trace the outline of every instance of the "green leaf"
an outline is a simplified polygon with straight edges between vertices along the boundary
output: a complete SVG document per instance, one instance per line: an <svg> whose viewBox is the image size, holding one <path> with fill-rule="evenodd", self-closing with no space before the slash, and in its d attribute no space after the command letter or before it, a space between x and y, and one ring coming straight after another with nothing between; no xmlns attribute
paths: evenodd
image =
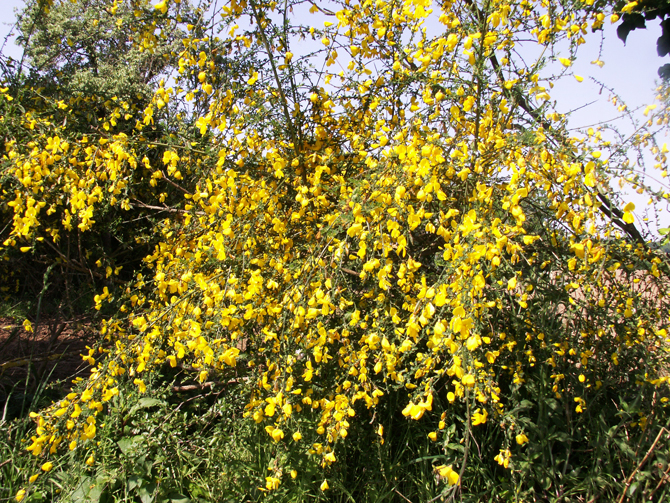
<svg viewBox="0 0 670 503"><path fill-rule="evenodd" d="M143 409L145 409L165 404L165 402L159 399L147 397L141 399L131 408L130 413L131 415L137 411Z"/></svg>
<svg viewBox="0 0 670 503"><path fill-rule="evenodd" d="M133 442L133 439L130 437L123 437L116 443L119 447L123 454L127 454L130 450Z"/></svg>
<svg viewBox="0 0 670 503"><path fill-rule="evenodd" d="M137 435L132 437L127 436L120 439L117 444L124 455L127 455L132 449L133 451L133 446L137 443L142 440L142 435Z"/></svg>
<svg viewBox="0 0 670 503"><path fill-rule="evenodd" d="M191 499L179 493L173 492L168 494L168 499L173 503L191 503Z"/></svg>
<svg viewBox="0 0 670 503"><path fill-rule="evenodd" d="M98 503L105 488L105 480L101 478L95 479L91 477L85 477L71 496L70 501L74 503Z"/></svg>
<svg viewBox="0 0 670 503"><path fill-rule="evenodd" d="M128 478L127 487L128 491L132 491L132 490L141 485L142 480L140 476L133 475Z"/></svg>
<svg viewBox="0 0 670 503"><path fill-rule="evenodd" d="M39 503L47 500L46 499L44 495L44 494L38 491L29 495L29 496L26 500L25 499L26 503Z"/></svg>
<svg viewBox="0 0 670 503"><path fill-rule="evenodd" d="M156 486L154 482L149 484L145 484L139 487L138 491L137 491L141 499L142 503L151 503L154 501L154 497Z"/></svg>
<svg viewBox="0 0 670 503"><path fill-rule="evenodd" d="M465 450L464 446L460 444L456 443L451 443L446 446L447 449L454 450L461 452L464 452Z"/></svg>

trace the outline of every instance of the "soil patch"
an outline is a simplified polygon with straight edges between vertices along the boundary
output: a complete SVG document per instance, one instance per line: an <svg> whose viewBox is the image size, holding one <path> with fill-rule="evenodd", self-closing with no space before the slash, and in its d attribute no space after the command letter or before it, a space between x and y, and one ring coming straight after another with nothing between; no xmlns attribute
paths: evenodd
<svg viewBox="0 0 670 503"><path fill-rule="evenodd" d="M87 346L93 344L96 339L96 334L89 319L84 318L65 321L57 319L45 319L35 326L33 332L27 332L18 320L7 318L0 318L0 417L10 418L25 414L29 410L58 398L70 391L73 379L88 376L88 364L82 360L81 354L88 354Z"/></svg>

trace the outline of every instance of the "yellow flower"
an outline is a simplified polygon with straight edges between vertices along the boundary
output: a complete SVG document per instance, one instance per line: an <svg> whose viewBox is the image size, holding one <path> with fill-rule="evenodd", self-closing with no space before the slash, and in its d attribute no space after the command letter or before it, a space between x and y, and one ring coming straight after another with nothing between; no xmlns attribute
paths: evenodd
<svg viewBox="0 0 670 503"><path fill-rule="evenodd" d="M138 379L134 379L134 384L137 385L140 392L141 393L145 393L146 391L146 386L144 382L142 380Z"/></svg>
<svg viewBox="0 0 670 503"><path fill-rule="evenodd" d="M44 472L49 472L53 467L53 463L49 461L45 463L44 463L41 468Z"/></svg>
<svg viewBox="0 0 670 503"><path fill-rule="evenodd" d="M635 205L632 203L628 203L624 208L624 212L623 219L625 223L631 224L634 222L634 218L631 212L635 209Z"/></svg>
<svg viewBox="0 0 670 503"><path fill-rule="evenodd" d="M32 483L36 481L39 476L39 474L34 474L29 478L29 482Z"/></svg>
<svg viewBox="0 0 670 503"><path fill-rule="evenodd" d="M471 374L467 374L463 376L462 381L463 385L470 387L474 386L475 382L475 376Z"/></svg>
<svg viewBox="0 0 670 503"><path fill-rule="evenodd" d="M236 359L240 352L238 348L229 348L223 353L222 358L225 364L234 367L236 366Z"/></svg>
<svg viewBox="0 0 670 503"><path fill-rule="evenodd" d="M473 425L477 425L486 423L487 417L488 415L486 410L484 410L482 414L481 409L477 409L477 411L473 414L472 419L472 423Z"/></svg>
<svg viewBox="0 0 670 503"><path fill-rule="evenodd" d="M282 430L278 428L276 428L272 426L266 426L265 431L272 437L275 442L278 442L284 438L284 434Z"/></svg>
<svg viewBox="0 0 670 503"><path fill-rule="evenodd" d="M167 0L163 0L157 4L153 5L156 10L160 10L163 14L167 12L168 7L167 6Z"/></svg>
<svg viewBox="0 0 670 503"><path fill-rule="evenodd" d="M428 395L427 401L422 401L416 405L412 401L403 409L402 413L404 416L408 416L415 420L421 419L424 414L426 410L432 410L432 395Z"/></svg>
<svg viewBox="0 0 670 503"><path fill-rule="evenodd" d="M448 483L452 486L457 484L459 480L459 475L453 469L453 465L446 466L442 465L436 468L440 476L447 479Z"/></svg>
<svg viewBox="0 0 670 503"><path fill-rule="evenodd" d="M296 441L296 442L302 439L302 436L300 432L294 432L292 436L294 441Z"/></svg>
<svg viewBox="0 0 670 503"><path fill-rule="evenodd" d="M329 486L327 480L324 480L320 486L320 489L323 491L325 491L329 489Z"/></svg>
<svg viewBox="0 0 670 503"><path fill-rule="evenodd" d="M622 13L627 13L633 10L638 4L638 2L636 1L631 1L633 2L628 2L621 10Z"/></svg>
<svg viewBox="0 0 670 503"><path fill-rule="evenodd" d="M92 455L87 458L86 463L89 466L93 466L95 459L93 455Z"/></svg>
<svg viewBox="0 0 670 503"><path fill-rule="evenodd" d="M500 450L499 454L493 459L498 462L498 464L504 467L504 468L508 468L509 463L511 456L511 452L508 449L504 450Z"/></svg>
<svg viewBox="0 0 670 503"><path fill-rule="evenodd" d="M522 433L521 433L516 436L516 441L518 445L522 445L529 441L526 435Z"/></svg>
<svg viewBox="0 0 670 503"><path fill-rule="evenodd" d="M268 476L270 477L266 477L266 486L267 490L273 490L278 488L280 484L280 479L279 479L275 477Z"/></svg>
<svg viewBox="0 0 670 503"><path fill-rule="evenodd" d="M25 489L21 489L16 493L15 498L15 499L17 502L21 502L24 498L26 494L26 490Z"/></svg>
<svg viewBox="0 0 670 503"><path fill-rule="evenodd" d="M32 332L33 330L33 328L31 322L27 319L23 321L23 326L27 333L28 332Z"/></svg>

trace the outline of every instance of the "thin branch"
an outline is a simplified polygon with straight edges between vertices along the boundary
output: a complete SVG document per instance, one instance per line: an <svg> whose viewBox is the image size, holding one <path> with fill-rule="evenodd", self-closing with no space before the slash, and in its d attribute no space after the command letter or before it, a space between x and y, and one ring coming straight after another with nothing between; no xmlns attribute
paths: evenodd
<svg viewBox="0 0 670 503"><path fill-rule="evenodd" d="M359 277L360 277L360 274L352 270L347 268L341 267L340 269L341 271L354 276Z"/></svg>
<svg viewBox="0 0 670 503"><path fill-rule="evenodd" d="M277 85L277 89L281 98L283 111L287 122L288 129L296 151L301 151L302 139L300 133L296 134L295 128L291 119L291 115L288 106L288 101L284 92L275 61L272 55L272 49L266 36L262 22L254 1L252 0L250 4L252 8L254 16L258 26L260 35L268 55L268 57L274 76ZM306 170L303 166L302 177L303 184L307 185Z"/></svg>
<svg viewBox="0 0 670 503"><path fill-rule="evenodd" d="M623 213L612 204L608 197L599 190L597 190L597 197L603 203L599 208L610 220L627 234L632 239L643 246L645 250L649 247L639 231L634 224L630 224L623 221ZM553 131L550 121L543 117L540 111L532 106L516 87L511 90L507 90L504 85L502 87L504 93L520 107L530 115L533 120L539 124L547 131ZM500 82L504 84L505 80L498 60L494 52L488 57ZM476 14L482 17L481 9L471 0L466 0L466 2ZM565 138L560 138L561 143L565 142Z"/></svg>
<svg viewBox="0 0 670 503"><path fill-rule="evenodd" d="M622 503L625 498L627 492L635 475L642 467L646 462L655 448L663 433L667 432L666 428L662 427L653 443L647 452L645 456L635 469L626 480L625 487L617 503Z"/></svg>
<svg viewBox="0 0 670 503"><path fill-rule="evenodd" d="M146 209L157 210L164 212L173 213L189 213L189 211L181 209L175 208L155 206L146 204L138 200L134 199L133 205L136 206L141 207Z"/></svg>
<svg viewBox="0 0 670 503"><path fill-rule="evenodd" d="M412 503L412 501L410 500L401 493L395 488L394 487L394 492L400 496L406 501L410 503Z"/></svg>
<svg viewBox="0 0 670 503"><path fill-rule="evenodd" d="M2 375L5 370L12 368L24 366L33 363L40 362L44 362L56 360L66 356L71 356L77 354L81 352L81 350L76 350L68 352L61 353L57 353L42 357L34 358L20 358L8 361L0 365L0 375Z"/></svg>
<svg viewBox="0 0 670 503"><path fill-rule="evenodd" d="M173 181L169 179L166 173L162 170L160 172L162 173L163 177L164 180L179 190L186 194L191 194L190 192Z"/></svg>

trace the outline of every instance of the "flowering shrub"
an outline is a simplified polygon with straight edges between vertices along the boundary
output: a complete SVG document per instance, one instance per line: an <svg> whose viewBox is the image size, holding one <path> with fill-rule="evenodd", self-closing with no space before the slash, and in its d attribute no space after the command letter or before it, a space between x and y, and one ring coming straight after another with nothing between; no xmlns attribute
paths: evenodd
<svg viewBox="0 0 670 503"><path fill-rule="evenodd" d="M126 281L109 282L95 297L96 309L110 302L117 313L101 321L101 344L84 355L93 371L70 395L34 415L38 428L27 449L46 462L72 450L94 461L99 433L126 395L141 396L175 372L204 388L233 380L248 391L243 419L259 426L269 444L334 471L352 432L382 446L392 423L418 429L441 454L433 468L439 491L478 490L472 467L485 462L511 477L532 469L531 453L561 457L561 450L546 443L567 431L584 442L600 410L615 418L620 399L634 404L617 428L634 429L650 444L667 420L667 351L670 307L667 257L649 246L638 228L633 203L625 204L610 184L633 173L621 146L604 140L598 130L573 137L549 100L553 78L541 71L543 59L521 58L515 50L522 39L542 48L571 48L558 73L568 75L587 29L600 29L609 13L589 5L543 1L508 2L352 1L321 3L242 1L200 6L191 24L180 17L186 1L164 0L155 5L114 1L108 9L133 8L139 23L132 41L151 52L150 33L185 30L174 68L142 106L113 97L99 105L97 126L75 132L69 128L89 99L78 93L67 102L43 100L49 111L21 110L16 128L32 140L17 136L5 143L6 206L14 218L2 252L60 248L64 233L99 233L106 214L140 209L152 218L154 248ZM666 170L666 148L655 144L652 118L633 140L657 156L656 169ZM101 253L96 269L58 253L59 259L108 278L118 273L108 254ZM296 475L275 468L260 489L275 492ZM662 191L649 194L657 202L668 198ZM5 108L17 101L4 90ZM320 492L329 490L328 480L320 479ZM643 178L635 187L647 191Z"/></svg>

